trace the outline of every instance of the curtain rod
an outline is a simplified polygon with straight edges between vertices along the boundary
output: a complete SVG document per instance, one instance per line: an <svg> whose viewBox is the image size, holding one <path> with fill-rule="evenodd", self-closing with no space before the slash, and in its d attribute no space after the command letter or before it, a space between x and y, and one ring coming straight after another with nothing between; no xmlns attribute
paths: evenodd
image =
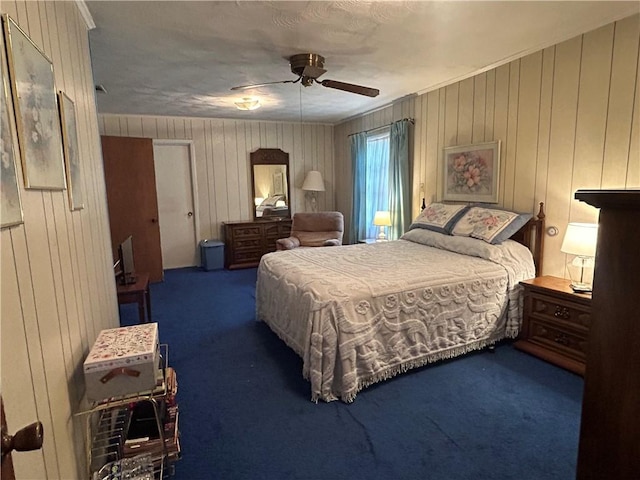
<svg viewBox="0 0 640 480"><path fill-rule="evenodd" d="M412 118L404 118L399 120L398 120L391 123L370 129L350 134L347 136L352 136L361 133L368 133L372 132L386 128L390 126L398 121L409 121L412 125L416 121Z"/></svg>

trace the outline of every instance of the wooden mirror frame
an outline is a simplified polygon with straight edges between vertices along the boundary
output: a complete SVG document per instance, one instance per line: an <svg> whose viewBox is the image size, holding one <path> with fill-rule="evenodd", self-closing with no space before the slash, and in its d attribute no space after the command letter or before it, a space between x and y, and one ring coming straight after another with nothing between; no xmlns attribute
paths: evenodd
<svg viewBox="0 0 640 480"><path fill-rule="evenodd" d="M291 218L291 200L289 170L289 154L277 148L260 148L250 154L252 192L252 196L250 200L253 210L253 216L254 220L270 220L287 218ZM282 189L285 196L286 208L275 208L270 210L263 210L262 215L258 216L258 207L255 203L255 198L262 197L262 194L258 195L256 180L255 167L260 165L273 166L284 166L284 169L286 188ZM265 211L269 211L269 215L264 215Z"/></svg>

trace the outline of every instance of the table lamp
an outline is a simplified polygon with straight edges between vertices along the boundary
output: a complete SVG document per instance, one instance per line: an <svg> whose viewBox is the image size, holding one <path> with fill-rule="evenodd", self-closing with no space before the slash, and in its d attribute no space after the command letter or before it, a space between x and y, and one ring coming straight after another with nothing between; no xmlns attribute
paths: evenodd
<svg viewBox="0 0 640 480"><path fill-rule="evenodd" d="M561 248L561 252L575 256L568 265L569 274L572 280L571 287L576 292L592 292L592 284L584 281L584 268L593 268L596 249L598 226L597 224L583 223L569 223L567 227ZM579 281L576 280L577 276L571 272L576 267L580 269Z"/></svg>
<svg viewBox="0 0 640 480"><path fill-rule="evenodd" d="M385 227L392 225L391 221L390 212L388 211L377 211L374 217L373 224L380 227L380 230L376 240L379 241L386 241Z"/></svg>
<svg viewBox="0 0 640 480"><path fill-rule="evenodd" d="M321 173L313 170L308 172L302 186L302 190L307 192L311 202L312 212L317 212L317 201L316 197L318 191L325 191L325 188Z"/></svg>

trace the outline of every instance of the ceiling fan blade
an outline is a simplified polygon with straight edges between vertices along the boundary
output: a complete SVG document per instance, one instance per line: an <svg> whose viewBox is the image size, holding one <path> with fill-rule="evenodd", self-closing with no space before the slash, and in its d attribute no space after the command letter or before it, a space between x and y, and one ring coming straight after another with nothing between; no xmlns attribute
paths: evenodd
<svg viewBox="0 0 640 480"><path fill-rule="evenodd" d="M241 90L253 88L256 88L269 85L278 84L293 83L297 83L301 78L300 76L298 79L294 80L289 80L269 82L262 83L256 84L244 85L232 87L231 90Z"/></svg>
<svg viewBox="0 0 640 480"><path fill-rule="evenodd" d="M375 97L379 94L379 90L373 88L357 85L341 82L333 80L324 80L319 83L323 86L358 94L371 97Z"/></svg>

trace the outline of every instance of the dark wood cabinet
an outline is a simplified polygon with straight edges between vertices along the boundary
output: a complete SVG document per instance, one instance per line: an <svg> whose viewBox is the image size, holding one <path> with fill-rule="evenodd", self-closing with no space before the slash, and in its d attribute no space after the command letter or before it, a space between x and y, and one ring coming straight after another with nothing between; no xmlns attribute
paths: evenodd
<svg viewBox="0 0 640 480"><path fill-rule="evenodd" d="M524 304L523 325L515 347L575 373L584 375L585 369L587 346L591 317L591 295L575 293L571 289L569 280L551 276L543 276L521 282L524 289Z"/></svg>
<svg viewBox="0 0 640 480"><path fill-rule="evenodd" d="M223 223L225 243L225 268L230 269L250 268L258 266L261 258L265 253L276 251L276 239L288 237L291 230L291 219L283 219L279 220L267 220L228 222Z"/></svg>
<svg viewBox="0 0 640 480"><path fill-rule="evenodd" d="M599 226L593 285L592 318L587 355L577 471L577 479L582 480L625 479L638 478L640 467L640 312L638 305L640 290L640 190L598 191L578 190L575 198L600 209Z"/></svg>

